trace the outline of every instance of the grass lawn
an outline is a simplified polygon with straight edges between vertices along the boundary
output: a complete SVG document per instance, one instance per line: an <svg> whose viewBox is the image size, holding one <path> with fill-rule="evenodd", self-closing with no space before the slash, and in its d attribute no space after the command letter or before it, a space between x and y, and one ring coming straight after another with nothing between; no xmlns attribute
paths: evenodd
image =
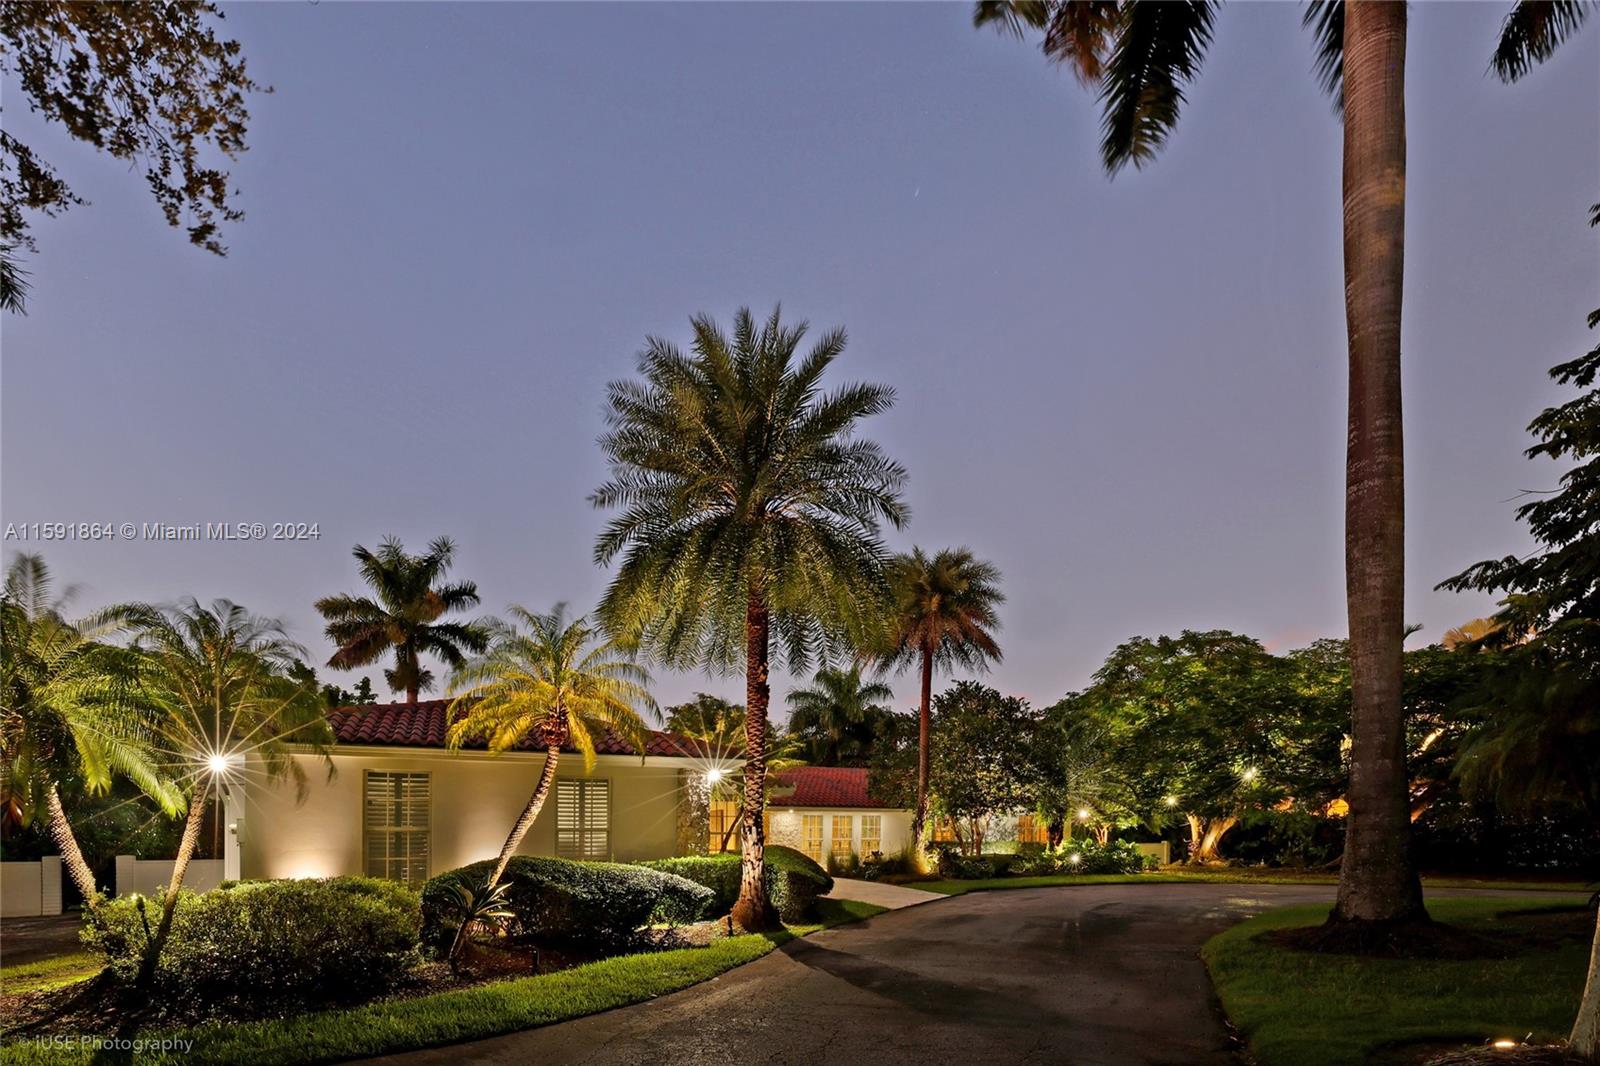
<svg viewBox="0 0 1600 1066"><path fill-rule="evenodd" d="M558 1022L646 1000L693 985L760 957L793 938L881 913L884 908L854 901L821 900L818 922L774 934L730 937L707 946L613 958L546 975L502 981L432 995L247 1024L211 1024L190 1029L136 1034L145 1040L174 1042L168 1051L151 1045L136 1057L139 1063L229 1064L259 1066L322 1063L476 1039ZM0 1060L6 1063L89 1063L94 1049L42 1047L24 1041L5 1045Z"/></svg>
<svg viewBox="0 0 1600 1066"><path fill-rule="evenodd" d="M1240 924L1208 941L1202 952L1226 1013L1249 1041L1251 1054L1261 1066L1358 1066L1384 1044L1415 1041L1470 1044L1497 1037L1565 1038L1573 1021L1584 981L1589 945L1584 938L1537 941L1526 953L1503 959L1451 960L1390 960L1314 954L1286 949L1254 938L1262 931L1321 923L1326 918L1326 906L1278 909ZM1477 931L1511 932L1517 929L1517 917L1497 917L1507 911L1568 909L1572 907L1538 899L1431 899L1428 909L1437 920Z"/></svg>
<svg viewBox="0 0 1600 1066"><path fill-rule="evenodd" d="M1126 875L1076 875L1070 874L1006 877L966 880L907 881L904 886L951 895L997 889L1013 889L1069 885L1210 883L1303 885L1308 884L1336 884L1337 876L1324 873L1300 873L1278 870L1256 872L1245 869L1212 871L1179 871ZM1425 888L1431 890L1450 888L1493 888L1517 891L1589 892L1594 890L1593 883L1497 880L1481 878L1424 878Z"/></svg>
<svg viewBox="0 0 1600 1066"><path fill-rule="evenodd" d="M10 966L0 966L0 995L18 995L61 987L82 980L98 972L104 964L98 957L86 952L78 952L58 957Z"/></svg>

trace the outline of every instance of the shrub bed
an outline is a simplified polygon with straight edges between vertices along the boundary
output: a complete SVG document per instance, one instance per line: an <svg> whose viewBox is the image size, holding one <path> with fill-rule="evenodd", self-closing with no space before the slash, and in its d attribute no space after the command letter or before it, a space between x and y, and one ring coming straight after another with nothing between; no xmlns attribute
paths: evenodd
<svg viewBox="0 0 1600 1066"><path fill-rule="evenodd" d="M158 964L154 981L163 992L222 1001L250 1001L256 1004L351 1002L386 991L419 959L417 949L421 920L418 892L393 882L363 878L344 878L230 883L204 894L183 891L178 898L171 932ZM93 913L82 935L87 946L104 956L113 979L132 982L161 913L159 900L128 896L108 901Z"/></svg>
<svg viewBox="0 0 1600 1066"><path fill-rule="evenodd" d="M511 860L502 881L510 886L504 902L514 916L509 932L553 942L584 942L615 946L629 941L638 929L653 922L689 923L706 914L714 893L701 884L670 872L624 864L572 861L547 857L515 856ZM422 890L423 944L433 950L447 947L458 922L458 906L452 890L457 884L476 890L485 881L495 862L487 859L433 877Z"/></svg>
<svg viewBox="0 0 1600 1066"><path fill-rule="evenodd" d="M1009 868L1009 873L1026 876L1057 874L1139 874L1151 864L1132 841L1111 841L1103 846L1092 839L1078 841L1065 841L1054 850L1031 846L1019 851Z"/></svg>
<svg viewBox="0 0 1600 1066"><path fill-rule="evenodd" d="M783 921L792 923L804 920L814 913L816 900L832 890L833 880L821 866L799 851L780 845L767 845L765 849L766 868L765 879L769 897ZM712 897L708 913L719 915L727 913L737 899L741 876L741 856L735 852L715 855L682 857L648 861L640 866L686 878L710 890Z"/></svg>

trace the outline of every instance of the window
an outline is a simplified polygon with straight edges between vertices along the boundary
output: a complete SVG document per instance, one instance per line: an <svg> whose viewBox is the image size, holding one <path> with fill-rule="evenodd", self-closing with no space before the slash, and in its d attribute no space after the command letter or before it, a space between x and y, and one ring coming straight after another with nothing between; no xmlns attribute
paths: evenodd
<svg viewBox="0 0 1600 1066"><path fill-rule="evenodd" d="M882 820L880 815L862 815L861 820L861 829L860 856L865 859L875 852L881 852L881 826Z"/></svg>
<svg viewBox="0 0 1600 1066"><path fill-rule="evenodd" d="M724 850L739 851L741 847L740 832L736 827L730 837L728 830L737 822L741 806L739 800L711 800L709 809L707 853L716 853ZM726 850L723 845L725 838L728 840Z"/></svg>
<svg viewBox="0 0 1600 1066"><path fill-rule="evenodd" d="M562 779L557 781L556 853L559 857L582 860L607 860L610 856L609 821L609 780L592 780Z"/></svg>
<svg viewBox="0 0 1600 1066"><path fill-rule="evenodd" d="M430 826L430 774L367 771L364 780L364 829L365 871L367 876L391 879L415 885L425 882L429 875Z"/></svg>
<svg viewBox="0 0 1600 1066"><path fill-rule="evenodd" d="M832 823L831 855L837 861L847 860L853 849L853 817L848 815L833 815Z"/></svg>
<svg viewBox="0 0 1600 1066"><path fill-rule="evenodd" d="M823 819L822 815L802 815L802 824L803 852L819 864L822 860L822 839Z"/></svg>
<svg viewBox="0 0 1600 1066"><path fill-rule="evenodd" d="M933 842L956 842L958 839L953 821L948 818L940 818L935 821L932 838Z"/></svg>

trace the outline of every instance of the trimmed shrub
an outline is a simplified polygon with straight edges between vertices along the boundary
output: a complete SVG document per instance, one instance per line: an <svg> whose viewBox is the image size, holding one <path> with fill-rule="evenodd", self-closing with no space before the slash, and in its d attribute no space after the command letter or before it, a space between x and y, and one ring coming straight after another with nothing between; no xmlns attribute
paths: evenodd
<svg viewBox="0 0 1600 1066"><path fill-rule="evenodd" d="M713 900L713 891L684 877L635 865L573 861L547 857L514 856L502 880L510 886L504 901L515 916L511 924L512 933L553 942L583 942L614 946L627 942L642 927L653 922L685 923L699 919ZM432 877L422 891L423 945L435 950L447 947L459 920L459 909L451 887L457 883L475 889L482 885L495 864L489 859Z"/></svg>
<svg viewBox="0 0 1600 1066"><path fill-rule="evenodd" d="M1008 871L1012 874L1024 876L1058 874L1139 874L1152 865L1132 841L1111 841L1102 846L1092 839L1078 841L1065 841L1056 849L1018 855Z"/></svg>
<svg viewBox="0 0 1600 1066"><path fill-rule="evenodd" d="M154 978L163 992L223 1001L248 1001L254 1004L300 1004L363 1000L389 989L419 958L417 950L421 919L418 892L396 882L345 876L333 879L233 882L206 893L180 892L171 931ZM132 982L160 915L160 900L134 896L108 900L91 914L83 932L85 945L104 956L114 979Z"/></svg>
<svg viewBox="0 0 1600 1066"><path fill-rule="evenodd" d="M784 846L768 844L765 849L766 865L765 879L769 897L784 922L801 922L812 915L816 899L827 894L833 888L833 880L822 867L800 852ZM681 857L647 861L638 865L689 879L709 889L713 895L708 914L719 915L728 913L737 899L740 887L742 858L737 852L712 855Z"/></svg>

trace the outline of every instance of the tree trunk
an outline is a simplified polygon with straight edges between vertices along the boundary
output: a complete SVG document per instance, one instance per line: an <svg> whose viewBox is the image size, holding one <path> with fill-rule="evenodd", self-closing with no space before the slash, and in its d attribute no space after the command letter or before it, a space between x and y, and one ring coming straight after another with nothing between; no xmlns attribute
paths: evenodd
<svg viewBox="0 0 1600 1066"><path fill-rule="evenodd" d="M1107 823L1101 823L1093 827L1092 832L1097 843L1102 847L1106 846L1109 842L1112 826Z"/></svg>
<svg viewBox="0 0 1600 1066"><path fill-rule="evenodd" d="M766 729L770 692L768 680L769 665L770 619L764 597L758 589L752 588L748 596L746 626L747 664L746 752L744 775L744 799L740 815L742 826L742 860L740 894L731 911L732 920L747 931L756 932L778 928L781 924L767 894L764 876L764 834L762 820L765 796L766 756Z"/></svg>
<svg viewBox="0 0 1600 1066"><path fill-rule="evenodd" d="M916 805L912 828L912 840L918 851L923 847L928 801L931 730L931 699L933 656L932 648L924 644L922 662L919 713L918 773Z"/></svg>
<svg viewBox="0 0 1600 1066"><path fill-rule="evenodd" d="M189 862L197 846L202 828L209 792L209 783L202 783L191 798L183 832L175 859L171 878L164 895L160 920L147 948L135 981L136 988L148 990L153 982L160 954L170 933L178 898Z"/></svg>
<svg viewBox="0 0 1600 1066"><path fill-rule="evenodd" d="M493 890L500 882L511 860L535 822L554 782L561 749L559 745L553 745L546 749L546 757L536 788L505 841L496 863L481 891L485 893ZM453 963L468 940L470 921L464 919L458 927L447 956L448 960Z"/></svg>
<svg viewBox="0 0 1600 1066"><path fill-rule="evenodd" d="M95 884L93 874L82 854L60 799L56 784L50 781L46 786L46 803L48 819L47 830L76 886L83 897L88 908L93 909L100 901L100 894Z"/></svg>
<svg viewBox="0 0 1600 1066"><path fill-rule="evenodd" d="M1053 850L1059 847L1064 839L1065 831L1064 820L1058 818L1049 822L1047 826L1047 846Z"/></svg>
<svg viewBox="0 0 1600 1066"><path fill-rule="evenodd" d="M1580 1002L1579 1012L1569 1039L1573 1051L1587 1059L1600 1061L1600 914L1597 914L1596 931L1591 950L1586 983Z"/></svg>
<svg viewBox="0 0 1600 1066"><path fill-rule="evenodd" d="M1220 843L1225 834L1237 824L1238 818L1233 816L1203 817L1189 813L1186 817L1190 830L1189 862L1195 864L1221 863Z"/></svg>
<svg viewBox="0 0 1600 1066"><path fill-rule="evenodd" d="M1404 106L1406 7L1391 0L1360 0L1346 5L1343 59L1344 127L1343 208L1349 371L1346 513L1347 602L1352 683L1352 739L1347 836L1336 903L1330 923L1392 923L1426 919L1420 883L1412 861L1401 691L1404 626L1404 491L1401 385L1401 334L1406 146Z"/></svg>

